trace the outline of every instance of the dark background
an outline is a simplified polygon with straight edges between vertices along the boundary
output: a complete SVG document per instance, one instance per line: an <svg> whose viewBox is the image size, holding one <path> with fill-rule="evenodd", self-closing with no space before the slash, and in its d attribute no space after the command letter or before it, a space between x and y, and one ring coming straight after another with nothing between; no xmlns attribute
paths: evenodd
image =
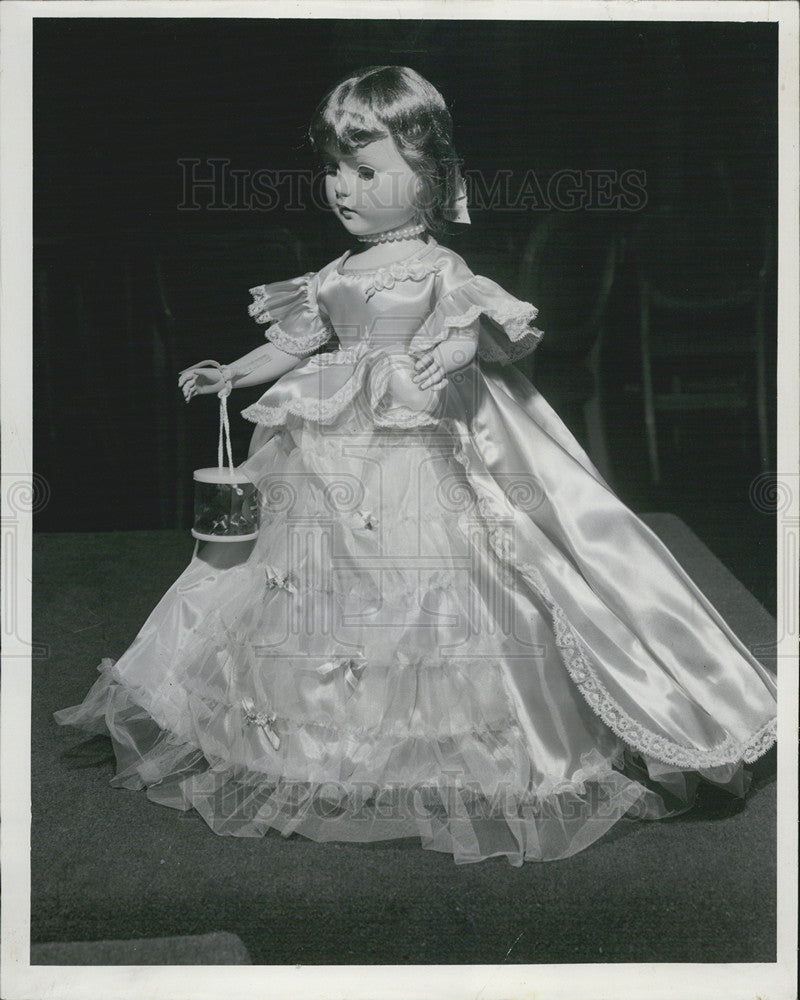
<svg viewBox="0 0 800 1000"><path fill-rule="evenodd" d="M644 170L647 198L641 210L608 212L608 222L632 247L647 218L667 207L703 229L710 224L709 191L723 190L745 234L730 250L743 264L760 257L764 224L774 227L777 214L777 26L764 24L477 21L37 18L34 33L34 469L50 483L50 501L35 517L38 532L184 527L191 526L191 469L216 463L217 410L213 396L185 405L175 383L178 369L207 357L229 362L262 342L263 333L247 317L248 286L316 269L348 248L347 237L322 207L280 204L273 209L182 209L180 159L225 158L233 169L312 170L305 130L314 107L333 82L356 67L377 63L410 64L440 88L454 113L456 144L467 171L490 178L501 169L519 178L532 169L543 184L558 170ZM680 434L665 437L663 482L654 488L647 473L639 380L636 256L629 250L617 270L608 306L602 368L614 487L633 509L678 512L768 607L774 606L774 519L750 501L749 489L760 469L753 430L723 414L685 419ZM474 267L516 293L520 255L543 209L483 210L475 206L470 228L445 241ZM261 392L258 388L233 395L234 459L243 460L252 428L237 413ZM284 249L262 250L260 240L277 232ZM551 398L577 435L584 429ZM767 332L774 351L774 321Z"/></svg>

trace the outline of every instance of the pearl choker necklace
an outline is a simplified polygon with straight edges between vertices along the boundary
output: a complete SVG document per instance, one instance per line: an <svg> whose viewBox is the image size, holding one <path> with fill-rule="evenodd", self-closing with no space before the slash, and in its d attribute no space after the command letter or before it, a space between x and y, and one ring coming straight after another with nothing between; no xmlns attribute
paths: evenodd
<svg viewBox="0 0 800 1000"><path fill-rule="evenodd" d="M424 232L426 228L423 222L419 222L377 233L360 236L356 237L360 242L371 243L375 244L410 239Z"/></svg>

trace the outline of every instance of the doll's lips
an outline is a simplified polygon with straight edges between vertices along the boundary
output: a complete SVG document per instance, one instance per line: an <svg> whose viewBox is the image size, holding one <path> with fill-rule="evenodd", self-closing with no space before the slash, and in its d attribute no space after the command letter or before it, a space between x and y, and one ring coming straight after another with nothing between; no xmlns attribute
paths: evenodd
<svg viewBox="0 0 800 1000"><path fill-rule="evenodd" d="M338 206L338 210L341 215L345 218L349 218L357 214L353 209L342 206Z"/></svg>

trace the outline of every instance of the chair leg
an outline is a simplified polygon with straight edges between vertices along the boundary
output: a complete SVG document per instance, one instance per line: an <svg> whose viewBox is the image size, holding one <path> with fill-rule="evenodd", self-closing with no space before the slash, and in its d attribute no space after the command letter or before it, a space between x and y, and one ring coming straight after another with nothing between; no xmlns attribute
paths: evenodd
<svg viewBox="0 0 800 1000"><path fill-rule="evenodd" d="M650 351L649 306L648 290L644 285L640 291L640 328L642 381L645 427L652 484L658 484L660 480L660 472L656 428L655 409L652 379L652 371Z"/></svg>
<svg viewBox="0 0 800 1000"><path fill-rule="evenodd" d="M601 402L597 393L584 404L584 418L586 423L589 454L593 463L607 484L611 485L611 468L607 445Z"/></svg>
<svg viewBox="0 0 800 1000"><path fill-rule="evenodd" d="M682 443L682 428L680 420L680 411L675 409L672 413L672 442L675 453L679 453ZM674 373L671 379L671 392L673 396L680 396L682 392L682 385L680 376Z"/></svg>
<svg viewBox="0 0 800 1000"><path fill-rule="evenodd" d="M588 366L592 377L593 391L592 396L585 402L583 410L590 456L592 461L606 482L611 486L611 464L609 458L603 413L600 366L601 344L603 339L601 329L596 338L588 359Z"/></svg>
<svg viewBox="0 0 800 1000"><path fill-rule="evenodd" d="M766 368L764 334L765 282L763 276L759 288L757 311L756 362L756 401L761 471L768 471L770 463L766 384Z"/></svg>

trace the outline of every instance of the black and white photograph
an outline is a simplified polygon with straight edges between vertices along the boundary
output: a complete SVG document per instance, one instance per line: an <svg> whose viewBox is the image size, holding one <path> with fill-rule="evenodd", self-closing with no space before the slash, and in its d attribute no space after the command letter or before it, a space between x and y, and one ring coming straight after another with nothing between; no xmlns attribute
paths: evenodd
<svg viewBox="0 0 800 1000"><path fill-rule="evenodd" d="M2 998L262 996L324 998L706 998L787 1000L796 994L797 580L800 480L797 451L798 8L793 3L367 3L11 2L2 6L2 103L3 975Z"/></svg>

